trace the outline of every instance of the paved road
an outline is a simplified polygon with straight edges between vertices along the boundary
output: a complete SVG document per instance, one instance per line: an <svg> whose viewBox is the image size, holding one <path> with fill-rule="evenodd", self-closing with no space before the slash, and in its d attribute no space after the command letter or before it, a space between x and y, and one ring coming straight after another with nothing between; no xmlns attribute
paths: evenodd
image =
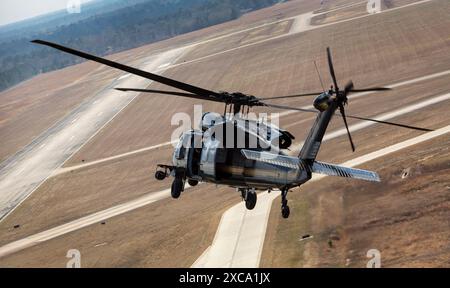
<svg viewBox="0 0 450 288"><path fill-rule="evenodd" d="M139 208L163 199L170 197L170 189L169 189L158 192L152 193L124 204L119 205L87 216L54 228L8 244L0 248L0 258L41 243L71 232L105 220L113 217Z"/></svg>
<svg viewBox="0 0 450 288"><path fill-rule="evenodd" d="M136 150L121 154L105 158L90 162L73 166L61 168L55 171L52 175L52 177L55 176L73 171L93 166L108 162L138 154L165 147L178 143L178 141L171 141L173 142L168 142L151 146Z"/></svg>

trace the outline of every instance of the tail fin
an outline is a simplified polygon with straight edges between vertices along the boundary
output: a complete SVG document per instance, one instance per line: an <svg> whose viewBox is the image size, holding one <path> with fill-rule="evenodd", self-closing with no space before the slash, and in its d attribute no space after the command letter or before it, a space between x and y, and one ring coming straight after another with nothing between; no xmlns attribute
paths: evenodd
<svg viewBox="0 0 450 288"><path fill-rule="evenodd" d="M307 162L312 163L316 158L322 143L323 138L334 113L335 113L337 107L330 107L318 115L312 128L305 142L299 155L299 158ZM335 106L334 102L329 105Z"/></svg>

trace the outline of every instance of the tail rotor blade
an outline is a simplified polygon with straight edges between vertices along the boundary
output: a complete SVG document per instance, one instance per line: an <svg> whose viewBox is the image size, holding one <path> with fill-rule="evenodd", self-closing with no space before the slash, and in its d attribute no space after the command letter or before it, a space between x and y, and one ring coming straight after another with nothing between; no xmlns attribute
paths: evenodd
<svg viewBox="0 0 450 288"><path fill-rule="evenodd" d="M395 126L409 129L427 132L431 132L435 130L430 129L413 126L402 124L392 122L384 121L373 119L355 116L347 115L346 117L348 118L360 120L373 122L383 124Z"/></svg>
<svg viewBox="0 0 450 288"><path fill-rule="evenodd" d="M347 132L351 146L353 152L355 152L356 151L354 143L351 135L347 121L346 115L345 113L345 109L342 103L340 106L340 111L342 115Z"/></svg>
<svg viewBox="0 0 450 288"><path fill-rule="evenodd" d="M337 79L335 73L332 56L330 47L327 47L328 62L331 76L333 81L334 85L336 91L339 91L339 88L337 83Z"/></svg>

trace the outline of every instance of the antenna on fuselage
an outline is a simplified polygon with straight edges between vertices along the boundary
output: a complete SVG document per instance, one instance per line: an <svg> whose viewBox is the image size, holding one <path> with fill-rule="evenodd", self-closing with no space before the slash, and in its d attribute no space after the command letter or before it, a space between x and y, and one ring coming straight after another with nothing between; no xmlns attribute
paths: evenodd
<svg viewBox="0 0 450 288"><path fill-rule="evenodd" d="M314 61L314 63L317 73L318 77L322 87L323 91L326 92L323 82L322 78L317 65L316 61Z"/></svg>

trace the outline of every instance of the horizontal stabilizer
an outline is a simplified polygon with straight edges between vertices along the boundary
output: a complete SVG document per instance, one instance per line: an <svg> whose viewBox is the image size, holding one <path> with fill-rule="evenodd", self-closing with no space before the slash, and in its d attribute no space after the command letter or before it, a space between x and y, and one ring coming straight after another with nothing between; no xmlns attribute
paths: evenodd
<svg viewBox="0 0 450 288"><path fill-rule="evenodd" d="M242 153L247 159L266 163L275 165L292 169L302 168L304 169L306 168L300 160L299 158L271 153L267 152L261 152L249 150L241 150Z"/></svg>
<svg viewBox="0 0 450 288"><path fill-rule="evenodd" d="M312 167L312 172L315 173L322 174L330 176L336 176L363 180L377 182L381 182L379 175L375 172L364 170L351 168L315 161Z"/></svg>
<svg viewBox="0 0 450 288"><path fill-rule="evenodd" d="M347 167L316 161L314 161L312 167L310 165L296 157L282 155L266 152L261 152L249 150L241 150L243 155L248 159L291 169L309 170L313 173L321 174L331 176L335 176L370 181L377 182L381 182L379 175L375 172Z"/></svg>

